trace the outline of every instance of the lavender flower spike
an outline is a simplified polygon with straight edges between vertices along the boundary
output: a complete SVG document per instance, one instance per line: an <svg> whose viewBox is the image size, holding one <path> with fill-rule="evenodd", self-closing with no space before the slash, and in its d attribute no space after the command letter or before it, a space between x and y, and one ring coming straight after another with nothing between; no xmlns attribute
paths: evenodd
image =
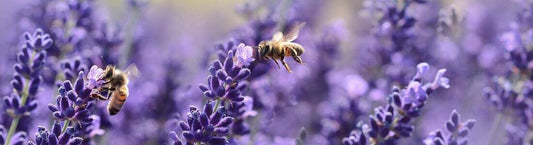
<svg viewBox="0 0 533 145"><path fill-rule="evenodd" d="M27 33L24 34L24 43L22 50L17 56L17 61L14 65L15 72L11 84L13 91L10 96L3 97L4 102L7 109L6 111L9 116L13 118L5 140L7 144L14 144L17 138L21 136L20 132L15 134L18 125L21 118L25 116L29 116L31 111L35 110L37 107L37 103L35 97L39 89L40 84L44 81L41 72L45 66L45 62L47 54L46 50L51 46L53 42L49 35L45 33L40 29L37 29L33 34Z"/></svg>
<svg viewBox="0 0 533 145"><path fill-rule="evenodd" d="M427 145L458 145L456 144L463 145L467 145L468 143L466 137L475 124L475 120L471 119L461 123L459 121L459 114L454 110L452 113L449 121L447 121L445 126L450 134L447 136L440 130L435 131L430 133L430 137L423 141Z"/></svg>

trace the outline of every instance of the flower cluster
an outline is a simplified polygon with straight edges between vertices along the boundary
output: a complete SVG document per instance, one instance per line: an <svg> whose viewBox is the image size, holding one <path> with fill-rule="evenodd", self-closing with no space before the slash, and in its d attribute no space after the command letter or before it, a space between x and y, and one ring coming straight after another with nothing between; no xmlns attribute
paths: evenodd
<svg viewBox="0 0 533 145"><path fill-rule="evenodd" d="M36 98L35 97L38 91L39 87L43 80L41 73L45 64L45 59L47 55L46 50L51 46L53 42L49 35L45 33L40 29L37 29L33 34L27 33L24 34L24 44L21 52L17 56L17 62L14 66L15 71L11 85L13 91L11 95L4 97L3 101L7 109L6 111L9 116L13 118L10 128L5 138L6 144L11 144L13 139L15 141L20 140L14 137L25 138L19 133L15 134L18 125L20 120L23 116L29 116L31 111L33 111L37 106Z"/></svg>
<svg viewBox="0 0 533 145"><path fill-rule="evenodd" d="M93 120L89 118L90 114L90 110L93 110L94 104L88 101L95 100L91 96L91 92L92 90L85 87L83 78L85 73L80 72L76 81L74 85L68 80L63 83L58 90L60 95L56 97L57 105L49 104L48 107L53 113L55 118L60 121L70 120L73 121L77 121L85 123L89 123Z"/></svg>
<svg viewBox="0 0 533 145"><path fill-rule="evenodd" d="M409 84L406 89L399 89L398 87L394 87L391 94L388 99L388 103L385 107L381 106L374 109L374 114L369 116L369 124L362 125L358 133L353 134L350 137L343 139L343 144L350 145L357 144L361 144L365 142L371 142L375 144L397 144L399 139L411 136L415 126L411 124L412 120L421 115L421 110L427 102L428 97L435 90L440 87L448 88L449 87L447 78L443 77L445 69L439 70L433 83L429 83L423 86L421 78L429 69L429 65L426 63L421 63L417 66L418 70L417 73Z"/></svg>
<svg viewBox="0 0 533 145"><path fill-rule="evenodd" d="M466 137L472 129L474 127L475 121L476 120L471 119L464 122L459 122L460 118L459 119L459 114L454 110L451 115L450 120L446 122L446 129L451 133L447 136L445 136L445 134L440 130L435 131L430 133L430 137L424 141L427 145L467 145L468 143Z"/></svg>
<svg viewBox="0 0 533 145"><path fill-rule="evenodd" d="M52 45L52 41L49 35L44 33L41 29L37 29L33 34L27 33L24 34L25 43L23 48L21 52L17 55L17 59L18 63L14 65L15 73L11 82L14 92L10 97L4 97L4 101L9 108L7 111L10 116L14 118L19 117L22 115L29 115L29 113L37 107L37 105L34 98L42 81L41 72L44 66L46 54L46 49Z"/></svg>
<svg viewBox="0 0 533 145"><path fill-rule="evenodd" d="M211 102L207 102L202 111L200 111L197 107L193 106L190 107L186 122L180 120L179 125L182 130L182 134L185 139L186 143L206 143L212 145L221 145L229 143L225 136L230 133L230 126L235 119L226 115L223 107L215 108L212 106ZM179 140L176 133L173 130L170 134L171 138L178 144Z"/></svg>
<svg viewBox="0 0 533 145"><path fill-rule="evenodd" d="M66 144L71 145L80 145L83 143L83 139L79 137L74 137L74 130L71 126L65 129L67 130L62 132L61 125L57 122L55 123L54 123L51 130L49 131L44 127L40 126L39 128L38 126L38 131L35 135L36 140L34 141L36 142L30 141L29 140L28 145L62 145Z"/></svg>
<svg viewBox="0 0 533 145"><path fill-rule="evenodd" d="M234 47L232 42L229 42L227 47L219 46L222 52L218 55L219 59L212 62L212 66L209 68L210 74L208 77L208 81L207 85L200 84L199 87L203 92L204 96L210 99L220 100L219 99L224 101L237 102L244 100L243 96L241 95L241 91L245 90L247 86L247 83L238 83L241 81L246 79L251 73L249 69L241 67L234 63L234 55L233 50L224 50L225 48L232 49ZM246 60L250 60L247 58L243 58L248 55L243 56L239 56L238 63L241 59ZM226 56L223 52L227 52ZM243 50L238 50L239 53Z"/></svg>
<svg viewBox="0 0 533 145"><path fill-rule="evenodd" d="M63 61L60 66L63 72L63 74L65 78L65 80L73 80L77 78L78 78L78 74L75 73L78 72L86 72L87 68L86 69L86 65L82 64L81 58L78 57L72 60L64 61Z"/></svg>

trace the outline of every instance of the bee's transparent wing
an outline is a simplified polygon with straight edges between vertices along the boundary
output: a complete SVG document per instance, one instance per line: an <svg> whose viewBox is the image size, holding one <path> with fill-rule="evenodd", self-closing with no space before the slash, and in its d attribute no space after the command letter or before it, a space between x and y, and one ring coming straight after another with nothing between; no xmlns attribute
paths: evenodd
<svg viewBox="0 0 533 145"><path fill-rule="evenodd" d="M300 29L304 28L305 22L298 22L298 23L290 27L286 35L284 36L283 37L283 41L286 42L290 42L295 40L298 36Z"/></svg>
<svg viewBox="0 0 533 145"><path fill-rule="evenodd" d="M278 32L274 34L272 38L272 41L281 41L283 38L283 33L282 32Z"/></svg>
<svg viewBox="0 0 533 145"><path fill-rule="evenodd" d="M131 81L131 79L135 79L138 78L139 74L139 72L137 66L135 64L131 64L126 68L124 69L123 73L127 75L127 76Z"/></svg>

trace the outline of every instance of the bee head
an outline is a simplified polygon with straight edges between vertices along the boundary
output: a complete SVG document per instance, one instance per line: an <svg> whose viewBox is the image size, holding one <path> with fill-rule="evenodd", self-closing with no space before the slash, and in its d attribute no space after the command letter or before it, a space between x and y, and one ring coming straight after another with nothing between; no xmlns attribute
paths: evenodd
<svg viewBox="0 0 533 145"><path fill-rule="evenodd" d="M104 77L102 78L107 81L109 80L114 76L115 72L115 67L111 65L108 65L106 68Z"/></svg>
<svg viewBox="0 0 533 145"><path fill-rule="evenodd" d="M264 58L269 51L270 49L270 45L264 41L261 41L257 47L258 47L258 54L260 58Z"/></svg>

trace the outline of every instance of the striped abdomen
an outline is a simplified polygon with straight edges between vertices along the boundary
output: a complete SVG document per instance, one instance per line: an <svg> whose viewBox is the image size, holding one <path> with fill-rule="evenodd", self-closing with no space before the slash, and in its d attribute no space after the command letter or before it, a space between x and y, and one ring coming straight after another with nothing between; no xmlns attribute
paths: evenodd
<svg viewBox="0 0 533 145"><path fill-rule="evenodd" d="M129 94L128 86L124 85L119 87L112 93L112 97L108 104L107 108L110 115L114 115L118 113L120 111L124 104Z"/></svg>
<svg viewBox="0 0 533 145"><path fill-rule="evenodd" d="M302 55L304 51L303 46L302 46L299 44L291 42L287 42L283 44L283 48L285 52L284 55L287 56L298 56Z"/></svg>

